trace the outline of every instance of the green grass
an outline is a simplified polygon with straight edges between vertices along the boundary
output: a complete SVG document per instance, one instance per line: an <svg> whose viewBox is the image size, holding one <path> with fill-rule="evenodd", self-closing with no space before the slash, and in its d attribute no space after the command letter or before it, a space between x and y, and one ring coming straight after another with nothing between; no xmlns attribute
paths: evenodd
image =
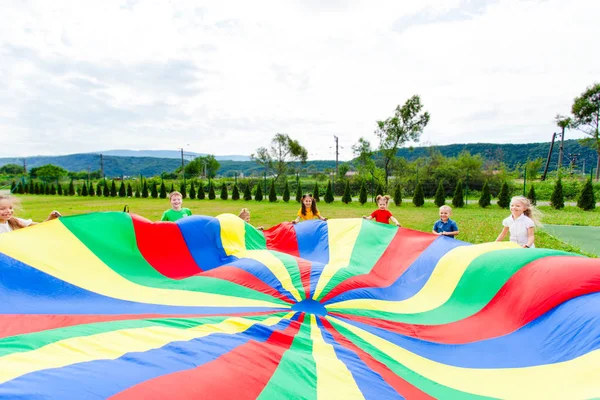
<svg viewBox="0 0 600 400"><path fill-rule="evenodd" d="M153 220L159 220L164 210L170 207L167 199L113 198L100 198L30 195L20 196L23 209L17 212L17 216L31 218L35 221L43 221L52 210L56 209L64 215L70 215L103 211L122 211L125 204L129 206L131 212ZM285 221L290 221L295 218L300 205L293 200L288 203L280 201L276 203L250 201L216 200L194 200L186 199L183 206L190 208L194 214L213 216L223 213L232 213L237 214L243 206L251 210L253 225L267 228ZM510 212L494 205L485 209L478 207L475 201L465 208L454 210L452 217L457 223L461 233L457 238L472 243L481 243L495 240L502 228L501 222ZM435 221L439 218L437 207L430 202L418 209L408 200L403 203L401 207L390 206L390 210L399 221L403 227L430 232ZM560 225L600 226L600 210L585 212L576 207L568 206L558 212L547 206L538 207L544 214L543 222ZM362 207L357 201L346 205L337 199L333 204L318 203L320 212L328 218L357 218L371 213L375 208L374 203L367 203ZM580 253L593 257L597 256L585 252L546 233L542 230L536 230L536 246Z"/></svg>

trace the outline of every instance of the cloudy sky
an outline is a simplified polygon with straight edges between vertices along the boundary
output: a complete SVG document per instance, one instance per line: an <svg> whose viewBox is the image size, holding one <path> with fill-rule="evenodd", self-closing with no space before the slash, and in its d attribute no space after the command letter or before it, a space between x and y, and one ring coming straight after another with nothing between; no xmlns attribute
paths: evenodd
<svg viewBox="0 0 600 400"><path fill-rule="evenodd" d="M257 147L266 146L277 132L286 133L309 149L310 159L334 159L334 134L340 138L340 159L350 159L352 146L362 136L375 143L375 121L392 116L395 107L417 93L432 116L420 143L439 144L483 142L510 143L549 141L555 126L552 120L557 113L568 113L573 99L600 78L600 23L600 0L395 0L391 1L317 0L256 1L134 0L3 0L0 15L0 135L4 146L0 147L0 156L28 156L42 154L65 154L113 149L178 149L215 154L251 154ZM582 137L578 132L569 132L568 137Z"/></svg>

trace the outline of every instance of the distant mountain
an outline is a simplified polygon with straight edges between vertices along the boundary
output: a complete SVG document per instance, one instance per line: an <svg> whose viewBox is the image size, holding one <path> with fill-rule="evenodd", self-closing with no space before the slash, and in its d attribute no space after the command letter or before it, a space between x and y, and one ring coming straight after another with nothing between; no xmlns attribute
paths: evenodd
<svg viewBox="0 0 600 400"><path fill-rule="evenodd" d="M421 157L426 157L435 149L446 157L456 157L463 151L467 151L474 155L479 154L485 159L503 162L510 168L538 158L546 159L551 143L505 144L494 144L479 143L475 144L457 144L442 146L400 148L397 155L411 161ZM150 151L110 150L102 153L105 175L111 177L143 175L148 176L157 176L164 172L172 172L181 166L181 154L176 151L165 150ZM53 164L74 172L100 170L100 153L57 156L38 156L25 158L27 168L37 167L47 164ZM227 176L242 173L247 176L254 175L262 175L263 168L245 156L216 156L222 166L217 174ZM581 146L577 140L565 140L564 147L563 167L568 167L575 155L577 169L581 170L585 162L586 172L596 165L597 156L594 150ZM335 168L335 160L318 160L309 162L302 168L313 171L322 171ZM7 164L23 164L24 158L0 158L0 166ZM559 143L555 143L549 170L555 169L558 157ZM154 157L144 156L148 154L163 155L163 157ZM232 160L227 158L241 157L245 160ZM135 153L136 156L125 155ZM190 161L189 155L185 160ZM125 154L120 156L113 154Z"/></svg>
<svg viewBox="0 0 600 400"><path fill-rule="evenodd" d="M96 152L92 154L101 154L109 156L130 157L144 157L167 158L174 158L181 159L181 152L177 150L124 150L118 149L116 150L111 150ZM241 155L223 155L214 157L218 160L243 161L249 161L251 160L249 156ZM184 149L184 158L187 159L208 155L205 153L198 153L186 151Z"/></svg>

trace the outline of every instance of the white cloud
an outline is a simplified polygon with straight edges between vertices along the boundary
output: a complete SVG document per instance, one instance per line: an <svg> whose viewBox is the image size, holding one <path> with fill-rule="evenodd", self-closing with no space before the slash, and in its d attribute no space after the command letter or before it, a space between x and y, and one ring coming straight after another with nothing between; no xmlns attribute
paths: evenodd
<svg viewBox="0 0 600 400"><path fill-rule="evenodd" d="M374 142L375 121L390 116L396 106L417 93L433 117L421 141L438 144L477 142L516 142L547 141L554 130L553 118L556 113L568 113L573 99L589 85L600 80L600 57L597 52L600 29L595 18L600 11L598 1L434 0L408 2L324 1L215 2L142 0L70 1L14 1L4 4L0 18L0 134L13 144L0 149L0 156L75 153L113 148L174 149L189 144L189 151L218 154L249 154L268 143L277 131L287 133L307 147L311 158L333 158L333 135L340 137L341 159L351 158L351 146L362 136Z"/></svg>

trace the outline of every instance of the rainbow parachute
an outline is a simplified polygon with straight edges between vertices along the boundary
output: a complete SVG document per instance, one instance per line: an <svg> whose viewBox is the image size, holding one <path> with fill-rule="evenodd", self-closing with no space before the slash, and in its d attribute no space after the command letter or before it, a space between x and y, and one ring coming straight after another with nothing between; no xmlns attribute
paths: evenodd
<svg viewBox="0 0 600 400"><path fill-rule="evenodd" d="M511 243L468 244L460 241L358 219L303 222L297 225L283 224L262 233L232 215L186 218L176 223L155 223L127 213L98 213L64 218L0 236L0 398L23 399L164 398L265 399L430 399L511 398L534 399L580 399L600 397L600 261L554 250L517 248Z"/></svg>

